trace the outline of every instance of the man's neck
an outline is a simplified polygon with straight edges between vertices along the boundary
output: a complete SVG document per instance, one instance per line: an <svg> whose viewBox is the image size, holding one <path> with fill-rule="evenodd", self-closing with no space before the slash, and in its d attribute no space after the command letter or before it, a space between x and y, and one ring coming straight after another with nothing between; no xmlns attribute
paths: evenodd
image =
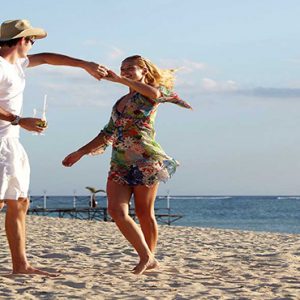
<svg viewBox="0 0 300 300"><path fill-rule="evenodd" d="M20 58L18 54L17 49L16 47L2 47L0 50L0 56L10 63L13 64L15 64L18 59Z"/></svg>

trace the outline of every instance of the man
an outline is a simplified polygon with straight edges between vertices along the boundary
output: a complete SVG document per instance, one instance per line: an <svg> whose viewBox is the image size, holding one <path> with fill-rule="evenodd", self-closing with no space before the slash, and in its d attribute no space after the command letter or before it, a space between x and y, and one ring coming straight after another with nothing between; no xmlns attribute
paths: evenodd
<svg viewBox="0 0 300 300"><path fill-rule="evenodd" d="M44 53L26 56L29 50L30 50L36 39L46 38L47 34L42 28L33 28L27 20L11 20L2 23L0 29L0 211L7 204L5 224L5 228L12 259L13 274L32 274L51 275L49 273L33 268L28 261L26 255L25 218L29 206L28 195L30 170L27 155L19 141L19 132L20 128L30 131L41 133L45 130L39 118L23 117L20 116L23 100L23 92L25 85L25 80L24 71L26 67L32 67L44 64L69 66L82 68L98 80L107 75L105 68L95 63L81 60L62 55L51 53Z"/></svg>

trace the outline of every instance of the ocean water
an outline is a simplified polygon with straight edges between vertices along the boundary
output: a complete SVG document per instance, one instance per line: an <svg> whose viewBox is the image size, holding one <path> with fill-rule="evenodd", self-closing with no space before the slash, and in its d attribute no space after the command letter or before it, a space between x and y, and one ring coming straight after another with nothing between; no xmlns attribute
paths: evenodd
<svg viewBox="0 0 300 300"><path fill-rule="evenodd" d="M157 196L155 208L161 213L181 214L183 217L172 224L172 226L187 226L217 228L259 231L289 233L295 233L300 234L300 196L170 196L168 201L166 196ZM43 196L31 196L31 208L38 207L43 207L45 200L47 208L71 208L74 204L77 207L89 207L90 196L78 196L75 198L72 196L47 196L46 199ZM106 198L102 196L97 196L98 205L102 207L107 207Z"/></svg>

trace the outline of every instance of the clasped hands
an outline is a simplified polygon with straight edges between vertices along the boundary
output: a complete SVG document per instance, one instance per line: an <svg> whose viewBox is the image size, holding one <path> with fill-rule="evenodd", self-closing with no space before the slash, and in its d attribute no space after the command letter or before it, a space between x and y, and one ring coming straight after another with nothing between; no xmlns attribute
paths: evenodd
<svg viewBox="0 0 300 300"><path fill-rule="evenodd" d="M104 66L93 62L87 62L84 68L88 73L98 80L104 79L106 80L113 81L117 81L119 77L116 73Z"/></svg>

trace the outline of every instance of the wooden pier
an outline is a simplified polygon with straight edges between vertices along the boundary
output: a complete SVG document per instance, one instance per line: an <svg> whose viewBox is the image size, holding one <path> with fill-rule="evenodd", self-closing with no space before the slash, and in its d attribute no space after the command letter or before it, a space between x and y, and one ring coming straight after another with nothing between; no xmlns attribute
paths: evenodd
<svg viewBox="0 0 300 300"><path fill-rule="evenodd" d="M50 216L54 217L87 220L109 221L113 222L113 220L108 213L107 208L107 200L106 196L102 197L97 197L93 194L88 197L84 196L78 196L74 195L70 200L72 200L70 207L55 207L57 208L48 207L49 200L56 201L58 196L47 196L45 190L43 196L31 196L30 199L31 204L27 214L31 215ZM170 225L183 217L183 215L174 213L170 206L170 198L168 194L166 197L158 197L157 201L166 200L166 207L155 208L155 215L158 223ZM129 215L135 220L137 219L134 208L131 205L131 200L129 206ZM96 200L102 201L100 203ZM88 205L81 205L85 203Z"/></svg>
<svg viewBox="0 0 300 300"><path fill-rule="evenodd" d="M29 208L28 213L30 215L50 216L62 218L66 218L86 220L112 221L113 221L109 215L106 207L97 207L93 208L91 207L81 208L77 207L73 208L43 208L37 207L39 208ZM159 209L155 209L155 215L158 223L170 225L183 217L183 215L171 213L170 209L166 208L166 209L161 208ZM129 213L132 218L136 219L135 210L131 208Z"/></svg>

